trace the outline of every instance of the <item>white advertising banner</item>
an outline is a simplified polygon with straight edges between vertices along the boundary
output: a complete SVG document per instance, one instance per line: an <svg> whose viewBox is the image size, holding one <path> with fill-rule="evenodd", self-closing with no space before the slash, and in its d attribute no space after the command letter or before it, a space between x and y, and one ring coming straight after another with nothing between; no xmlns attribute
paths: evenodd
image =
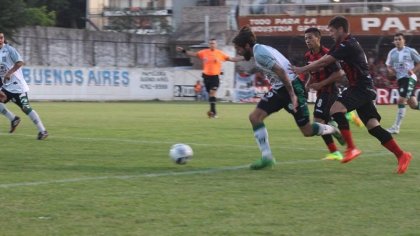
<svg viewBox="0 0 420 236"><path fill-rule="evenodd" d="M122 68L106 68L96 67L84 68L62 67L25 66L23 69L23 75L30 88L29 95L31 99L38 100L138 100L150 100L154 99L167 100L172 100L173 88L173 72L164 70L153 70Z"/></svg>
<svg viewBox="0 0 420 236"><path fill-rule="evenodd" d="M159 68L153 69L131 68L118 68L88 67L84 68L68 67L30 66L25 66L22 68L24 77L30 88L29 94L30 100L57 100L80 101L112 101L135 100L195 100L195 95L193 87L196 81L201 79L201 71L182 68ZM221 77L221 87L218 92L219 98L227 100L226 93L232 83Z"/></svg>

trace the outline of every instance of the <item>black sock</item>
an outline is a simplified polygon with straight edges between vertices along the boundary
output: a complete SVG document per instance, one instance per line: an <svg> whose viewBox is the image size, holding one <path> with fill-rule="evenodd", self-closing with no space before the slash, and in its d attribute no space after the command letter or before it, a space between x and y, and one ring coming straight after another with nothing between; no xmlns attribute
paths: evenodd
<svg viewBox="0 0 420 236"><path fill-rule="evenodd" d="M210 109L210 111L214 113L215 115L216 113L216 97L209 97Z"/></svg>
<svg viewBox="0 0 420 236"><path fill-rule="evenodd" d="M379 125L367 131L371 134L371 135L375 137L383 144L387 142L392 139L392 135L387 131L384 129Z"/></svg>
<svg viewBox="0 0 420 236"><path fill-rule="evenodd" d="M339 129L342 130L344 129L349 130L349 123L345 116L345 113L339 112L332 115L332 116L335 122L337 122Z"/></svg>

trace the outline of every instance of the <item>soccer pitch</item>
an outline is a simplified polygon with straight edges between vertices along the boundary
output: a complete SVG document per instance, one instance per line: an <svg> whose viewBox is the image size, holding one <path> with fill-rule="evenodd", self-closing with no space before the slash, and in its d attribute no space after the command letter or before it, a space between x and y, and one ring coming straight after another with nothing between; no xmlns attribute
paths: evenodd
<svg viewBox="0 0 420 236"><path fill-rule="evenodd" d="M11 103L7 106L23 119L15 134L8 134L9 121L2 116L0 125L2 144L0 163L0 235L216 235L419 235L420 163L417 159L420 146L419 126L420 112L408 109L399 135L394 136L402 148L413 153L413 162L405 175L394 174L397 164L394 156L363 128L351 126L356 145L363 151L362 155L349 164L320 160L328 152L321 137L304 138L285 110L269 117L266 122L272 148L278 164L272 170L250 171L247 166L260 156L247 115L256 105L218 103L219 119L206 118L207 103L183 102L94 103L70 102L32 102L51 135L44 141L36 140L37 130L28 118ZM168 153L171 145L180 142L189 144L194 150L194 158L186 165L176 165L169 160ZM378 106L384 128L388 128L394 120L397 107L393 106Z"/></svg>

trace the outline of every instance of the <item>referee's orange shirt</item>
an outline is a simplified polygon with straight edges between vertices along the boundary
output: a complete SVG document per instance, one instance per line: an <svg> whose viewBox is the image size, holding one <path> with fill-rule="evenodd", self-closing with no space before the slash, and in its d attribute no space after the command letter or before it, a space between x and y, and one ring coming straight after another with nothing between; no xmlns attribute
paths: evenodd
<svg viewBox="0 0 420 236"><path fill-rule="evenodd" d="M197 52L197 56L203 61L203 73L210 76L219 75L220 75L222 66L222 62L229 60L229 56L223 52L217 49L213 50L208 49L204 49Z"/></svg>

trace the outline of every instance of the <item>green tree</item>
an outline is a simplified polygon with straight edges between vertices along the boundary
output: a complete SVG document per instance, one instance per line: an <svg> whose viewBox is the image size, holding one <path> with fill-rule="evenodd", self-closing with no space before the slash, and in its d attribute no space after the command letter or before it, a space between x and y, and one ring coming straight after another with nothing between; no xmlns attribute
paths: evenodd
<svg viewBox="0 0 420 236"><path fill-rule="evenodd" d="M2 7L0 7L0 31L4 33L8 38L14 41L13 36L16 32L18 28L25 26L28 19L26 14L25 3L21 0L0 0L0 4ZM8 6L4 8L3 6Z"/></svg>
<svg viewBox="0 0 420 236"><path fill-rule="evenodd" d="M36 8L27 8L26 11L27 17L32 20L31 21L26 23L28 24L26 25L33 25L50 26L54 26L56 22L56 13L53 11L48 12L46 6L42 6L44 7Z"/></svg>
<svg viewBox="0 0 420 236"><path fill-rule="evenodd" d="M51 26L55 24L56 15L54 11L48 11L45 6L37 7L32 7L28 8L26 4L23 0L0 0L0 6L8 6L6 7L0 7L0 31L4 33L6 37L15 42L14 36L18 28L30 25Z"/></svg>
<svg viewBox="0 0 420 236"><path fill-rule="evenodd" d="M46 7L47 11L52 11L56 13L56 19L55 26L69 28L85 28L85 20L84 20L86 13L86 0L28 0L24 0L28 7L38 8L42 7Z"/></svg>

